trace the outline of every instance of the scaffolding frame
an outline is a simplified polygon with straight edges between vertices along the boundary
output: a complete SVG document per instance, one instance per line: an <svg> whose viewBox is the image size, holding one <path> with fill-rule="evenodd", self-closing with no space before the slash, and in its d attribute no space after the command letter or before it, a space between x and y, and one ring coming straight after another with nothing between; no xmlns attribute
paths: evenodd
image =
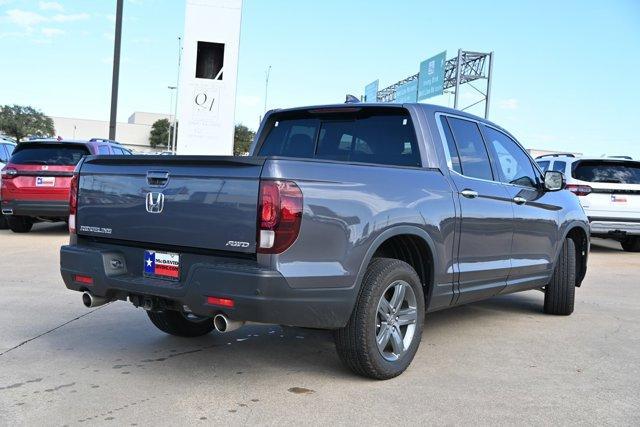
<svg viewBox="0 0 640 427"><path fill-rule="evenodd" d="M485 101L485 118L489 118L489 113L491 94L493 60L494 52L485 53L481 52L466 51L458 49L457 56L453 58L446 60L444 74L443 90L454 88L454 108L459 109L459 101L460 85L467 84L476 91L481 94L483 98L461 109L463 111ZM377 102L394 102L396 97L396 91L401 85L419 79L419 72L395 83L378 91L377 94ZM482 79L487 79L486 90L485 93L470 83Z"/></svg>

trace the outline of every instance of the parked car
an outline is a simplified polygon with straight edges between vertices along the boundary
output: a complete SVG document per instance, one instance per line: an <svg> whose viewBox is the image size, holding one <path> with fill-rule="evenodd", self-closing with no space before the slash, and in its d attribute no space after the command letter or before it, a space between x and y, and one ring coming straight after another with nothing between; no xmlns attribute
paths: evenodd
<svg viewBox="0 0 640 427"><path fill-rule="evenodd" d="M576 157L572 155L558 154L541 156L536 159L539 166L544 170L553 170L562 172L566 176L567 188L577 196L589 219L592 236L618 240L625 251L640 252L640 163L627 156L614 156L602 158Z"/></svg>
<svg viewBox="0 0 640 427"><path fill-rule="evenodd" d="M118 155L131 154L130 151L116 142L98 139L86 141L35 140L21 143L17 145L2 172L1 195L1 206L3 217L12 231L22 233L30 231L36 221L67 221L69 213L69 184L76 165L83 156L102 154Z"/></svg>
<svg viewBox="0 0 640 427"><path fill-rule="evenodd" d="M16 145L15 143L7 139L0 137L0 170L6 165L10 158ZM6 220L3 215L0 215L0 229L7 229L8 225ZM0 193L0 195L0 205L2 198ZM0 186L2 179L0 175Z"/></svg>
<svg viewBox="0 0 640 427"><path fill-rule="evenodd" d="M71 188L70 243L61 248L61 273L67 288L82 292L83 303L90 308L114 300L127 300L144 309L155 326L169 334L188 337L232 330L248 321L332 330L340 359L355 373L382 380L401 374L411 362L421 340L425 313L509 293L532 289L545 290L544 312L566 316L573 312L575 291L585 276L589 246L588 221L576 197L564 190L562 173L541 173L529 156L509 133L493 123L456 110L421 104L390 105L350 104L273 111L265 116L248 157L136 156L132 162L113 157L87 157L78 166Z"/></svg>

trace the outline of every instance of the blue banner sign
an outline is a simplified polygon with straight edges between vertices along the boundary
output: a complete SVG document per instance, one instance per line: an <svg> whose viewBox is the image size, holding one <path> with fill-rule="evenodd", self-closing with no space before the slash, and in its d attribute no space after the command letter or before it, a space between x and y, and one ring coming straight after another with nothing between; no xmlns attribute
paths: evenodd
<svg viewBox="0 0 640 427"><path fill-rule="evenodd" d="M420 65L419 78L417 100L423 100L435 96L443 94L444 77L446 57L446 51L424 61Z"/></svg>
<svg viewBox="0 0 640 427"><path fill-rule="evenodd" d="M413 80L405 83L397 87L395 93L395 103L413 103L417 102L418 86L418 78Z"/></svg>
<svg viewBox="0 0 640 427"><path fill-rule="evenodd" d="M378 102L377 101L377 91L378 93L379 80L377 80L365 86L365 102L372 103Z"/></svg>

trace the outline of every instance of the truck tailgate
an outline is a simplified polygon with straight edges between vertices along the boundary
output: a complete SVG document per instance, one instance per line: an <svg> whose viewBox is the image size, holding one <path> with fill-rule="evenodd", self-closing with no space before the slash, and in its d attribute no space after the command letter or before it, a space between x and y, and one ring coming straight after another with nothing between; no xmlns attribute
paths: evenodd
<svg viewBox="0 0 640 427"><path fill-rule="evenodd" d="M82 235L130 241L141 244L148 244L153 250L153 244L250 253L256 252L256 228L259 181L264 159L253 158L194 156L90 156L82 163L80 171L78 209L76 222L78 235Z"/></svg>

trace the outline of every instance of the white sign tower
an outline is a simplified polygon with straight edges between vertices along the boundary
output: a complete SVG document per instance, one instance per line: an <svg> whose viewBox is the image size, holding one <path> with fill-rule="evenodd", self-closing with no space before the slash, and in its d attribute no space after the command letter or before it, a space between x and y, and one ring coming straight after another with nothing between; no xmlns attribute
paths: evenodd
<svg viewBox="0 0 640 427"><path fill-rule="evenodd" d="M204 155L232 155L233 150L235 103L241 18L242 0L186 0L185 27L180 75L178 121L177 154Z"/></svg>

